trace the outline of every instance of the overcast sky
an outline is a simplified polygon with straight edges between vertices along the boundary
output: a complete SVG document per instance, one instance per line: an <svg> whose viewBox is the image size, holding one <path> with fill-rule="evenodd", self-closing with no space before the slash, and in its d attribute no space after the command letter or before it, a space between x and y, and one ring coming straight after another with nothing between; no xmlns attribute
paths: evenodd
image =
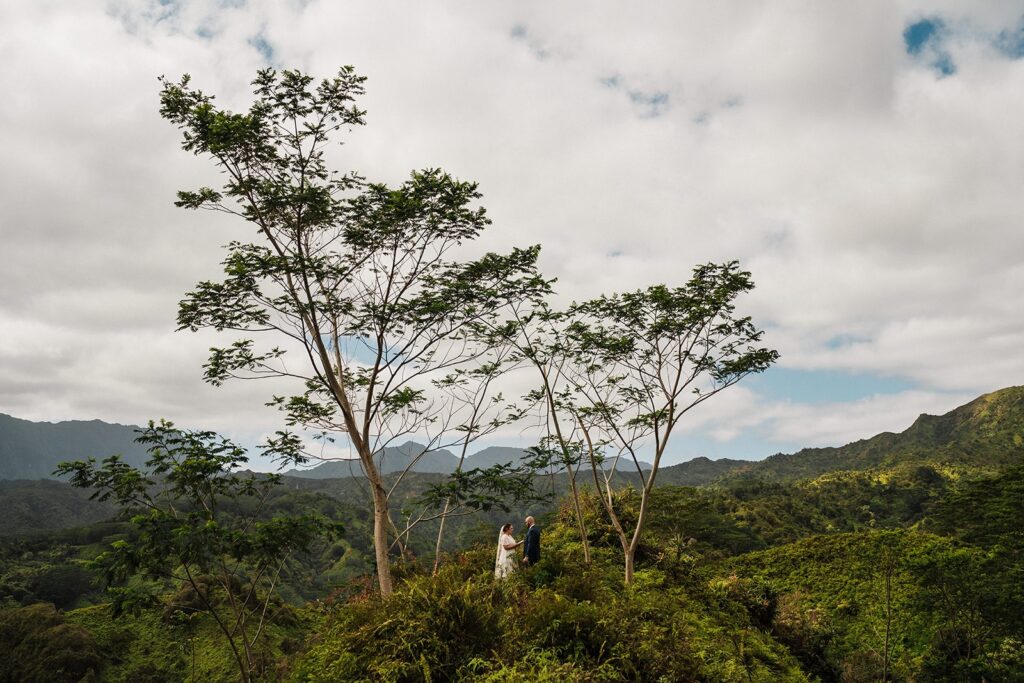
<svg viewBox="0 0 1024 683"><path fill-rule="evenodd" d="M1024 2L568 2L455 2L0 0L0 412L32 420L94 419L137 424L154 417L222 431L247 442L280 427L279 415L263 407L269 389L254 383L213 389L201 382L201 366L214 337L174 331L177 301L197 280L216 277L223 243L248 236L248 226L227 217L185 212L172 206L176 190L217 182L208 163L180 151L177 131L158 117L158 76L191 73L195 84L234 108L246 108L250 82L258 67L300 68L323 78L348 63L367 78L367 125L352 132L338 160L373 180L399 181L415 168L439 166L464 179L478 180L493 224L483 241L490 250L541 243L541 267L566 299L685 279L696 263L736 259L752 272L758 289L740 302L783 356L776 369L730 389L691 415L669 461L701 456L757 458L806 446L833 445L907 427L919 413L943 413L984 392L1024 383Z"/></svg>

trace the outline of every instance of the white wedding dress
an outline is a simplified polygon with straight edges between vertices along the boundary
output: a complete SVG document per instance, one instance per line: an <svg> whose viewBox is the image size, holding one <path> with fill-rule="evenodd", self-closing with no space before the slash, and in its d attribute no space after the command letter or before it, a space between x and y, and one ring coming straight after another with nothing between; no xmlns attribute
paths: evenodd
<svg viewBox="0 0 1024 683"><path fill-rule="evenodd" d="M499 537L494 574L496 578L503 579L516 570L515 559L515 549L511 550L506 550L504 545L512 545L516 543L515 539L509 534L502 533Z"/></svg>

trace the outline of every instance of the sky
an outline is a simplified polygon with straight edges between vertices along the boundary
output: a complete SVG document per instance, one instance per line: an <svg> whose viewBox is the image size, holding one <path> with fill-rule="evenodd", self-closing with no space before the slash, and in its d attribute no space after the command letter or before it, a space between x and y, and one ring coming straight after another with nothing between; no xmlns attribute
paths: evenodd
<svg viewBox="0 0 1024 683"><path fill-rule="evenodd" d="M367 125L351 132L337 155L339 168L392 184L419 168L438 167L478 183L493 224L480 241L487 250L542 244L541 266L565 301L660 283L684 283L695 264L736 259L752 274L757 288L738 302L781 354L777 367L732 387L688 415L665 461L673 464L699 456L756 459L809 446L833 446L908 427L920 413L942 414L985 392L1024 383L1024 191L1024 1L726 2L346 2L335 0L89 0L0 3L0 412L31 420L97 419L133 425L164 416L180 425L217 430L248 444L281 427L281 416L264 405L272 390L256 382L208 387L200 369L209 347L229 339L175 331L177 303L196 281L217 277L224 243L248 236L248 226L227 216L191 213L174 207L175 191L218 182L211 165L180 150L178 132L158 116L158 76L188 74L223 105L244 110L257 68L298 68L323 78L349 63L366 78Z"/></svg>

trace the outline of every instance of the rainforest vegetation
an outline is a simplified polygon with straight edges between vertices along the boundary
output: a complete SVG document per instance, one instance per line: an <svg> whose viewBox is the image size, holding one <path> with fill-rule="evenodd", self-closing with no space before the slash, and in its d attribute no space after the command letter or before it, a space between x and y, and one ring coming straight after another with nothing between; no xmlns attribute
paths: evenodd
<svg viewBox="0 0 1024 683"><path fill-rule="evenodd" d="M953 426L948 438L974 436L978 448L953 469L949 460L838 472L787 482L735 479L699 487L656 486L649 531L638 551L635 581L623 587L619 541L592 489L583 489L580 503L589 528L590 564L585 563L571 497L453 520L439 571L432 572L435 534L425 528L411 536L406 554L393 562L396 592L385 600L373 582L372 523L366 507L352 496L353 479L310 482L288 479L274 489L261 517L316 513L343 526L339 537L318 541L291 560L270 603L271 618L254 651L254 680L332 681L543 680L587 681L628 680L1024 681L1024 463L999 467L1007 452L986 453L1003 434L1021 433L1024 391L1014 388L990 395L940 419ZM140 533L129 520L119 519L59 531L19 533L1 539L0 591L3 680L237 680L238 670L211 617L197 609L193 591L175 581L135 578L137 589L147 582L154 601L116 615L95 559L117 542ZM528 508L543 528L543 561L502 583L492 579L495 530L503 520L517 522ZM639 496L627 482L615 493L624 516L635 515ZM246 496L226 507L227 515L250 515L257 501ZM7 485L48 496L51 485Z"/></svg>

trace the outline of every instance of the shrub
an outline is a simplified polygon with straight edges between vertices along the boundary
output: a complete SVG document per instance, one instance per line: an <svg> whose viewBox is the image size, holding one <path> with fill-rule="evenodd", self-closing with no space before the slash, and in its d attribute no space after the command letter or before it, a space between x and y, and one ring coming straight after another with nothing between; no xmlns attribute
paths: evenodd
<svg viewBox="0 0 1024 683"><path fill-rule="evenodd" d="M50 566L40 569L32 578L28 587L38 600L53 603L58 609L66 609L72 606L79 598L96 592L94 573L80 566L68 564Z"/></svg>
<svg viewBox="0 0 1024 683"><path fill-rule="evenodd" d="M0 610L0 651L6 653L0 659L0 680L30 683L37 681L44 683L78 682L88 675L95 675L100 665L100 653L91 635L79 626L65 623L63 618L51 604L41 603L29 607Z"/></svg>
<svg viewBox="0 0 1024 683"><path fill-rule="evenodd" d="M501 640L497 609L505 599L501 585L480 577L463 580L459 566L445 567L437 577L412 577L387 601L377 597L350 603L327 613L327 628L295 666L295 679L307 681L350 680L406 681L423 680L455 680L458 669L474 658L488 658Z"/></svg>

